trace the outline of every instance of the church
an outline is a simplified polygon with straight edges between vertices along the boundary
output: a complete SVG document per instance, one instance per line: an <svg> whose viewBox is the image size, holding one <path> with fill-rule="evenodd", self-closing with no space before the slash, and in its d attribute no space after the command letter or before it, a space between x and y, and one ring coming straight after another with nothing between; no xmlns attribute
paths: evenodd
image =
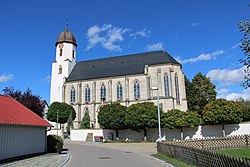
<svg viewBox="0 0 250 167"><path fill-rule="evenodd" d="M136 103L147 102L154 102L157 106L157 92L159 95L159 100L160 108L165 112L172 109L178 109L183 111L187 111L187 102L186 98L184 74L182 70L182 65L165 51L158 51L110 57L92 60L82 61L76 62L77 44L76 39L72 32L70 32L66 26L66 30L60 33L56 42L56 53L55 60L52 64L50 103L57 101L60 102L65 102L73 106L76 112L76 118L74 121L74 127L78 128L82 118L85 112L89 113L90 119L90 126L93 128L99 128L98 119L98 113L101 106L113 102L118 102L122 105L129 106ZM152 89L152 87L156 88L158 89Z"/></svg>

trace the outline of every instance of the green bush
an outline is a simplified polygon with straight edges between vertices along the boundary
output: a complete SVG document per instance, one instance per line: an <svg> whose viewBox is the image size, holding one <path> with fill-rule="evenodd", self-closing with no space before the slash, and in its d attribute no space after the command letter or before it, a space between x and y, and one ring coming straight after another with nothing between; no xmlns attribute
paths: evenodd
<svg viewBox="0 0 250 167"><path fill-rule="evenodd" d="M54 135L48 135L47 138L47 152L49 153L53 153L58 152L56 153L61 153L61 152L63 148L63 140L60 136Z"/></svg>

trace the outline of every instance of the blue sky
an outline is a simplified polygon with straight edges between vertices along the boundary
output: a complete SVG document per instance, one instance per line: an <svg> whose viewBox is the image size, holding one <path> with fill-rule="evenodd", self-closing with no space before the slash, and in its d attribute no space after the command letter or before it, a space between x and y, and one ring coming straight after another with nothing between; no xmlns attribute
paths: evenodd
<svg viewBox="0 0 250 167"><path fill-rule="evenodd" d="M58 1L26 1L10 0L1 2L0 9L0 30L1 34L0 55L1 59L0 64L0 91L6 87L12 86L23 91L30 87L33 92L49 102L51 65L55 58L55 43L60 32L65 30L65 24L68 18L69 24L69 30L76 36L78 45L76 57L78 61L108 57L111 50L112 56L123 55L163 49L183 64L183 71L190 80L198 71L211 78L212 82L217 86L218 97L230 99L236 99L240 97L250 100L250 90L239 86L243 81L244 69L238 60L245 57L238 46L242 35L237 27L240 20L250 19L250 13L249 0L229 0L231 1L222 0L218 1L214 0L207 1L203 0L156 0L136 1L132 0L120 1L115 0L67 1L62 0Z"/></svg>

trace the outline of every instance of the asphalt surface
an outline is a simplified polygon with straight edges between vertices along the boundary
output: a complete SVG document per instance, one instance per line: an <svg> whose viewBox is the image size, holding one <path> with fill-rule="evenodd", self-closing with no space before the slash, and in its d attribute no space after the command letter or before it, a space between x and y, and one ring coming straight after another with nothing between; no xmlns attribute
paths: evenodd
<svg viewBox="0 0 250 167"><path fill-rule="evenodd" d="M152 157L128 151L120 150L111 148L101 147L93 145L88 145L83 143L67 142L66 142L64 146L64 148L68 149L68 154L70 154L71 158L66 165L66 167L161 167L172 166L165 163Z"/></svg>

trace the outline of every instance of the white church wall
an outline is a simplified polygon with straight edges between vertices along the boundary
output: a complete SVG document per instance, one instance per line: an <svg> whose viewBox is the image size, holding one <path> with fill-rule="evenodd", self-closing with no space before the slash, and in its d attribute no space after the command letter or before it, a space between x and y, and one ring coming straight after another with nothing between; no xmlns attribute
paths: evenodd
<svg viewBox="0 0 250 167"><path fill-rule="evenodd" d="M203 138L222 137L222 126L220 125L208 125L206 126L201 126L194 128L183 128L183 135L184 139L198 139ZM93 133L93 136L104 136L105 140L108 140L108 134L112 132L115 140L115 134L116 134L115 130L99 129L89 129L87 130L71 130L71 140L76 140L85 141L86 139L87 133ZM248 123L235 124L231 124L225 125L225 131L227 136L250 134L250 122L246 122ZM144 131L142 130L136 131L128 129L126 130L119 130L119 136L120 140L143 140L144 138ZM181 138L181 133L180 129L173 129L163 128L161 129L162 135L162 137L168 140L180 140ZM158 128L149 128L147 131L147 136L149 141L155 141L158 137Z"/></svg>

